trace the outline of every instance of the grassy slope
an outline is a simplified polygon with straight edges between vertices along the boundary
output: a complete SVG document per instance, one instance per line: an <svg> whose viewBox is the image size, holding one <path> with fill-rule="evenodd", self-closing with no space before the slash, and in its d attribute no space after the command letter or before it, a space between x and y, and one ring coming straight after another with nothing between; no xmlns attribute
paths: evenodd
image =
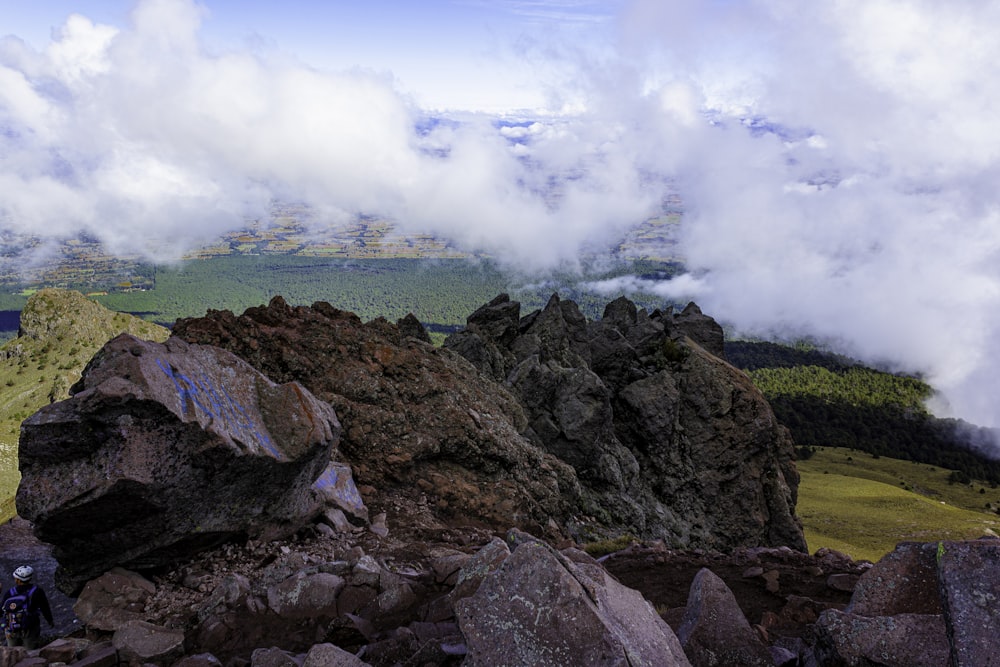
<svg viewBox="0 0 1000 667"><path fill-rule="evenodd" d="M901 541L924 541L977 538L989 531L1000 533L1000 517L986 508L987 502L993 507L1000 507L1000 490L976 483L970 485L948 484L949 470L884 457L876 459L867 454L840 448L819 448L811 459L797 462L802 477L797 512L803 521L810 550L826 547L847 553L857 559L877 560Z"/></svg>
<svg viewBox="0 0 1000 667"><path fill-rule="evenodd" d="M20 478L17 468L17 443L21 421L52 401L67 398L69 387L78 380L85 365L103 344L120 333L127 332L146 339L163 341L169 333L167 329L125 314L112 312L87 299L77 292L61 290L41 290L31 297L22 313L21 324L23 335L0 347L0 521L5 521L14 515L13 497Z"/></svg>

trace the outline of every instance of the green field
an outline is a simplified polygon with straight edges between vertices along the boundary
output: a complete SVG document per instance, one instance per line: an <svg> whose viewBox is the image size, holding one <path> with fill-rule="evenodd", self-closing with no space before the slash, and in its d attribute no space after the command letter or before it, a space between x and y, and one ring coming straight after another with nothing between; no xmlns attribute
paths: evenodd
<svg viewBox="0 0 1000 667"><path fill-rule="evenodd" d="M797 512L803 522L810 552L826 547L847 553L856 559L876 561L902 541L929 541L978 538L990 531L1000 534L1000 517L991 510L1000 507L1000 490L981 483L965 484L949 483L950 471L932 466L871 455L843 448L818 448L812 458L796 463L802 477Z"/></svg>

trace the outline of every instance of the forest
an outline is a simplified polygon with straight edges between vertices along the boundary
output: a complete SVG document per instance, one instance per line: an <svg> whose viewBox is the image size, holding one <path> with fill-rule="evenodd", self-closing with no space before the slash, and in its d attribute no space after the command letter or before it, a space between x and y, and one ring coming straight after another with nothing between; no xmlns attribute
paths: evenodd
<svg viewBox="0 0 1000 667"><path fill-rule="evenodd" d="M334 259L295 255L268 254L264 255L230 255L187 261L174 267L157 267L152 270L152 288L89 294L91 298L114 311L131 313L169 327L179 318L203 316L209 309L239 312L267 303L278 294L292 305L308 305L323 300L338 308L355 313L365 321L381 317L394 321L412 312L435 338L464 325L467 316L502 292L521 302L523 314L544 306L554 291L576 302L589 318L600 317L609 298L586 288L587 282L634 274L665 278L679 271L679 265L667 262L635 260L619 262L613 266L552 273L543 278L525 276L489 261L478 259L416 259L410 258ZM20 311L30 291L19 285L6 285L0 300L0 310ZM673 305L651 294L631 294L636 303L651 310Z"/></svg>
<svg viewBox="0 0 1000 667"><path fill-rule="evenodd" d="M871 454L932 465L956 471L955 481L965 483L972 479L984 480L994 487L1000 484L1000 461L983 454L991 450L995 435L990 430L957 420L936 418L925 409L924 401L932 396L932 388L918 378L894 374L865 367L842 356L771 343L726 341L726 354L731 363L745 370L769 401L779 421L790 430L802 457L808 457L812 447L827 446L851 448Z"/></svg>

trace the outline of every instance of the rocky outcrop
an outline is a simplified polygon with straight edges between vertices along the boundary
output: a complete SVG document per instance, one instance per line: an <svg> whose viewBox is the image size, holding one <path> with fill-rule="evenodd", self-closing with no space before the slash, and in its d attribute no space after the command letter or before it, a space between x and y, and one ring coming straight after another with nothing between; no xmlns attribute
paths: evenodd
<svg viewBox="0 0 1000 667"><path fill-rule="evenodd" d="M324 507L314 483L328 468L341 430L333 410L295 382L277 385L228 352L174 340L159 345L123 334L107 344L91 361L69 399L43 408L24 422L19 446L21 481L16 500L19 514L33 522L37 536L54 545L61 572L60 587L69 590L117 565L143 569L168 564L199 550L237 537L271 537L294 532Z"/></svg>
<svg viewBox="0 0 1000 667"><path fill-rule="evenodd" d="M593 523L582 520L577 529L585 533L609 525L635 535L665 539L671 544L722 549L753 545L787 545L804 550L805 544L794 510L798 480L793 461L793 444L786 430L778 424L768 403L747 377L722 360L721 328L692 304L679 314L656 312L648 314L623 297L607 305L602 320L588 323L574 303L553 296L545 308L522 317L517 303L502 295L469 316L467 328L444 343L517 396L527 416L526 438L573 466L583 488L582 507Z"/></svg>
<svg viewBox="0 0 1000 667"><path fill-rule="evenodd" d="M267 307L251 308L239 317L227 311L212 311L205 318L178 320L173 331L174 338L222 347L242 358L276 382L299 382L315 395L333 406L344 430L339 449L351 467L368 506L386 513L387 530L441 531L455 525L518 526L536 533L557 536L574 511L579 493L577 477L566 463L532 445L519 433L526 426L523 410L508 390L483 379L464 359L426 343L413 317L398 326L381 319L364 324L355 315L318 302L311 307L290 307L278 296Z"/></svg>
<svg viewBox="0 0 1000 667"><path fill-rule="evenodd" d="M265 308L251 308L238 317L228 312L210 312L206 317L177 321L173 336L230 350L278 382L298 381L334 407L345 429L341 449L367 495L365 502L388 513L387 525L440 530L459 525L516 526L539 535L588 538L626 533L668 540L671 544L721 549L760 544L806 548L794 510L797 481L790 439L749 379L701 346L689 333L715 350L718 326L693 306L679 315L642 312L624 298L609 305L601 322L588 322L572 302L553 298L545 309L520 318L519 306L502 295L471 316L466 331L449 338L443 350L427 344L412 318L394 325L380 319L363 325L357 317L322 303L292 309L278 297Z"/></svg>

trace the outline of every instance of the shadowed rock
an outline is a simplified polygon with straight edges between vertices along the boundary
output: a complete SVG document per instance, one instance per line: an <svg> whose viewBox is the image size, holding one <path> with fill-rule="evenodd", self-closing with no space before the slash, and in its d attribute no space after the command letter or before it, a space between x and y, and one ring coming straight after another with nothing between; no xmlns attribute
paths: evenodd
<svg viewBox="0 0 1000 667"><path fill-rule="evenodd" d="M750 625L740 608L732 592L720 578L706 568L699 571L692 584L684 617L676 635L693 667L724 667L730 665L740 665L744 667L773 667L773 662L767 648Z"/></svg>
<svg viewBox="0 0 1000 667"><path fill-rule="evenodd" d="M1000 667L1000 653L997 649L998 632L1000 628L1000 540L985 539L976 541L940 543L938 550L938 567L944 615L952 648L952 664L956 667Z"/></svg>
<svg viewBox="0 0 1000 667"><path fill-rule="evenodd" d="M276 536L291 533L321 509L320 493L311 487L329 463L341 430L333 410L296 383L277 385L227 351L173 340L163 345L122 335L109 342L93 359L68 400L45 407L23 423L19 448L22 479L16 499L19 514L34 522L36 535L52 545L61 567L60 588L72 589L116 565L140 569L166 564L235 536Z"/></svg>
<svg viewBox="0 0 1000 667"><path fill-rule="evenodd" d="M601 320L588 322L575 304L553 295L544 309L519 318L519 306L503 294L469 316L466 329L449 337L444 346L466 357L485 374L511 390L520 401L528 421L523 433L528 439L573 467L582 484L581 510L597 520L573 527L581 534L598 533L607 526L642 537L666 539L670 544L727 550L738 546L785 545L804 551L806 547L794 510L798 481L791 438L747 376L722 360L722 328L691 303L681 314L645 312L623 297L608 304Z"/></svg>

